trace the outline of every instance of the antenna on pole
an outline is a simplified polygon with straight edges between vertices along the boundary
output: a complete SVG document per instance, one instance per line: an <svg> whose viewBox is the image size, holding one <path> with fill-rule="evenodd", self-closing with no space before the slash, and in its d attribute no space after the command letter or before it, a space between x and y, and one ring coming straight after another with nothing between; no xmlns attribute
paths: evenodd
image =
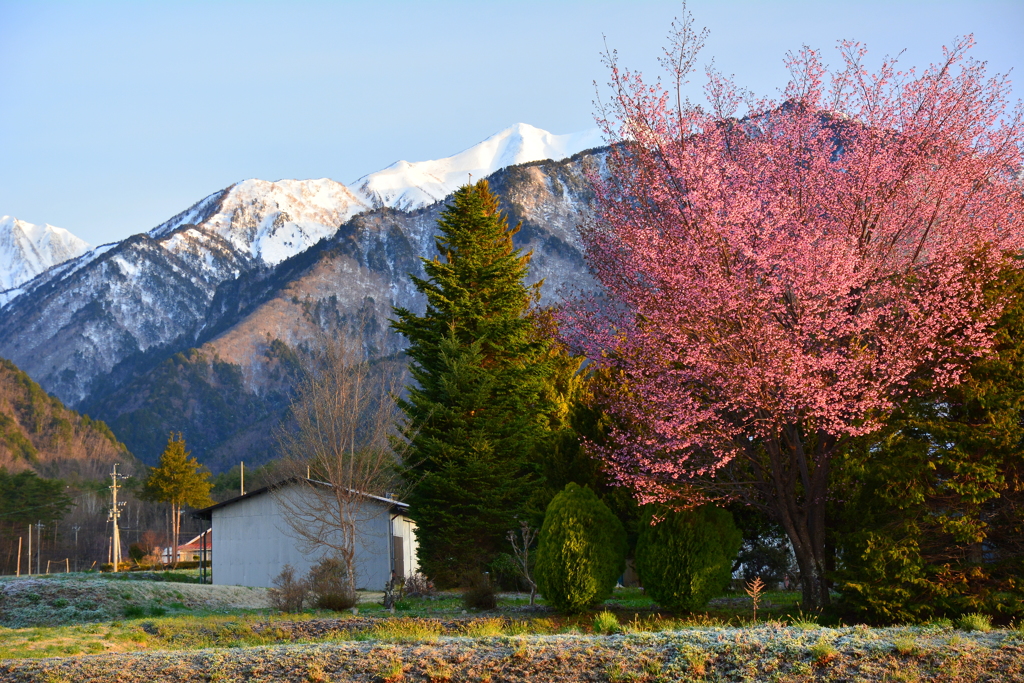
<svg viewBox="0 0 1024 683"><path fill-rule="evenodd" d="M118 479L126 479L127 475L122 475L117 472L117 463L115 463L111 474L112 484L109 488L112 490L112 504L108 516L108 520L113 524L111 545L113 572L117 573L119 563L121 560L121 546L118 522L124 502L118 502L117 497L117 492L120 487L118 484Z"/></svg>
<svg viewBox="0 0 1024 683"><path fill-rule="evenodd" d="M37 531L36 564L36 574L41 574L41 533L44 526L41 521L37 521L36 527Z"/></svg>

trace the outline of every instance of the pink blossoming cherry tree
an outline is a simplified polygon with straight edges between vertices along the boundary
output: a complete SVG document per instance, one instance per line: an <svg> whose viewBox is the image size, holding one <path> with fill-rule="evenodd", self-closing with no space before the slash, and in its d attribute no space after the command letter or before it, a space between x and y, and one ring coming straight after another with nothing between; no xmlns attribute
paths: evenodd
<svg viewBox="0 0 1024 683"><path fill-rule="evenodd" d="M945 50L942 62L921 73L899 71L891 58L870 74L863 64L865 52L857 43L841 42L842 67L830 73L812 49L788 56L792 79L779 101L754 100L718 74L709 71L707 107L691 105L680 93L703 41L689 18L674 27L664 61L672 84L666 89L618 66L614 52L608 55L614 99L600 113L613 144L607 175L596 179L599 211L582 232L589 262L603 288L602 295L570 304L561 313L562 333L569 342L618 376L622 389L608 407L618 426L599 455L607 459L618 481L633 488L640 503L663 501L682 506L737 499L760 507L784 526L796 553L806 607L827 604L825 517L831 464L848 439L873 432L911 389L913 377L928 373L943 383L955 383L968 362L988 349L1000 304L985 299L985 287L1017 257L1024 237L1021 107L1007 108L1008 79L986 77L984 66L967 58L971 37Z"/></svg>

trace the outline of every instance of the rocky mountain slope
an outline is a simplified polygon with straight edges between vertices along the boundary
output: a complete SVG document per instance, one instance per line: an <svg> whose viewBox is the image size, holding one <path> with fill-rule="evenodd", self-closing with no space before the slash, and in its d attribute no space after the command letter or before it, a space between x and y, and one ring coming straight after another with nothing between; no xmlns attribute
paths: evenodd
<svg viewBox="0 0 1024 683"><path fill-rule="evenodd" d="M289 382L282 379L282 358L301 346L318 328L360 330L373 354L398 352L402 340L384 335L392 305L423 308L408 276L421 271L419 258L434 256L434 225L444 204L430 201L417 183L437 168L486 170L507 160L563 151L590 139L585 136L554 136L521 125L449 160L413 165L402 194L381 198L371 176L357 192L331 180L289 181L245 181L212 195L149 232L92 251L36 277L0 311L0 355L12 358L51 393L108 421L139 457L153 462L171 429L184 431L196 456L230 462L236 452L273 448L267 437L287 406ZM490 178L513 222L523 222L515 244L534 252L530 278L544 280L543 301L554 302L571 287L590 288L574 228L589 209L590 195L585 168L601 169L603 152L586 151L561 161L536 161L500 169Z"/></svg>

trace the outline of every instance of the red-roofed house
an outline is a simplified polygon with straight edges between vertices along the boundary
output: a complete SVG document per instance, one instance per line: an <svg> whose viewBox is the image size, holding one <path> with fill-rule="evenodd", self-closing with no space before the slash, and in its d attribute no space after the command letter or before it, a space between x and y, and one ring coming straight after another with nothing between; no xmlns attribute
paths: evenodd
<svg viewBox="0 0 1024 683"><path fill-rule="evenodd" d="M186 543L178 546L177 561L181 562L194 561L200 560L209 562L212 557L212 527ZM171 547L163 548L162 555L162 560L165 564L169 564L173 561L171 557Z"/></svg>

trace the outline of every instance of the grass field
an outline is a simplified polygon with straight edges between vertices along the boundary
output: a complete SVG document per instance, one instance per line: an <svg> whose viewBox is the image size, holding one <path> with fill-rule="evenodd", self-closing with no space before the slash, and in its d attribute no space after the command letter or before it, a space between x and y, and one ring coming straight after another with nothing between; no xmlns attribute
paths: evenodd
<svg viewBox="0 0 1024 683"><path fill-rule="evenodd" d="M947 622L882 629L859 626L823 627L798 609L795 593L769 593L752 622L748 599L733 595L721 596L700 614L663 615L639 589L620 590L595 613L564 618L542 605L531 609L525 596L504 595L497 610L480 613L464 610L457 594L401 601L393 615L367 595L356 613L307 612L293 616L267 610L265 590L75 575L46 579L0 580L0 622L20 622L0 628L0 681L150 681L434 681L751 681L1024 681L1024 631L1015 629L965 630Z"/></svg>

